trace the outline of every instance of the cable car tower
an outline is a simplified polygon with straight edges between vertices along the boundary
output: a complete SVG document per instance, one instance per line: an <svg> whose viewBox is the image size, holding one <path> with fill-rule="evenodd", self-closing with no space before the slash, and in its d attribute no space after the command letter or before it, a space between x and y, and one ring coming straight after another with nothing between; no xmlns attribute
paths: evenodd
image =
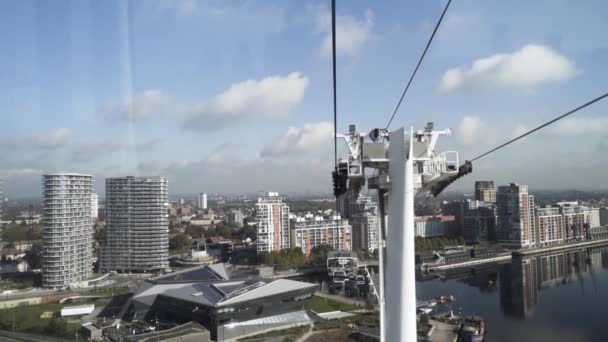
<svg viewBox="0 0 608 342"><path fill-rule="evenodd" d="M435 148L439 137L452 134L449 129L435 131L433 123L429 122L424 129L418 130L401 128L389 133L387 129L375 129L369 132L357 132L355 125L350 125L348 133L335 135L345 141L348 151L348 157L339 160L337 168L333 173L334 191L339 205L350 199L356 199L365 183L369 189L377 189L380 217L380 230L378 235L380 328L381 341L416 341L416 313L414 233L414 196L429 195L437 196L446 187L454 181L472 171L472 164L468 161L459 167L458 153L454 151L436 153ZM375 169L371 175L366 176L365 169Z"/></svg>

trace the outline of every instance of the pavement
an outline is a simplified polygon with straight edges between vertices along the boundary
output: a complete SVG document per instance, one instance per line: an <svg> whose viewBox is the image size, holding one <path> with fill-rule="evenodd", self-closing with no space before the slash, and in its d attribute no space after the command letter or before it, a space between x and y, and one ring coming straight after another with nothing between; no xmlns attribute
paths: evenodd
<svg viewBox="0 0 608 342"><path fill-rule="evenodd" d="M458 337L454 331L454 326L449 324L433 320L429 320L429 323L433 325L434 329L429 337L428 341L437 342L456 342Z"/></svg>

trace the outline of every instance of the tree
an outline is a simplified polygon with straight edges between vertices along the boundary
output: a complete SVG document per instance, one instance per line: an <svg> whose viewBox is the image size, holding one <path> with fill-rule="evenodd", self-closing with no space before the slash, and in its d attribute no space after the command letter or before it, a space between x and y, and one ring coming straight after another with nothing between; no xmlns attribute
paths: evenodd
<svg viewBox="0 0 608 342"><path fill-rule="evenodd" d="M182 250L186 247L189 246L190 242L188 238L185 234L181 233L178 233L180 234L176 234L169 242L169 245L170 249L178 250Z"/></svg>
<svg viewBox="0 0 608 342"><path fill-rule="evenodd" d="M43 247L41 242L34 242L31 249L30 250L26 252L26 259L30 269L40 269L42 266L42 255Z"/></svg>
<svg viewBox="0 0 608 342"><path fill-rule="evenodd" d="M358 259L361 260L365 259L366 253L363 249L359 249L356 251Z"/></svg>
<svg viewBox="0 0 608 342"><path fill-rule="evenodd" d="M333 247L330 245L324 244L320 245L312 248L311 251L310 255L313 263L320 264L325 264L327 260L327 256L329 252L333 251Z"/></svg>

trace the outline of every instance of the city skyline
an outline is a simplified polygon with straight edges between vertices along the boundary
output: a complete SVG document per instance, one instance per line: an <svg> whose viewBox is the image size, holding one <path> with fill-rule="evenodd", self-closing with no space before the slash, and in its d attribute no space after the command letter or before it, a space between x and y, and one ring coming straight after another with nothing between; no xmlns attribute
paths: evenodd
<svg viewBox="0 0 608 342"><path fill-rule="evenodd" d="M330 188L331 104L330 59L328 55L328 5L324 1L271 3L259 1L236 3L150 0L62 3L58 5L22 3L2 5L3 47L13 53L0 56L1 117L6 119L0 130L0 174L5 180L5 193L14 199L38 194L37 180L43 172L76 171L94 175L98 179L126 174L167 176L177 194L196 188L208 191L256 191L260 188L273 188L283 193L304 191L323 192ZM608 24L598 13L607 5L600 1L552 6L542 3L526 4L527 11L494 0L482 3L464 1L451 8L419 73L406 105L396 118L395 126L418 126L432 119L438 127L451 127L454 137L446 139L441 147L460 151L463 161L596 95L608 73L601 65L606 47L599 34ZM443 5L440 1L410 4L399 2L366 3L338 2L338 69L339 133L353 123L363 130L383 126L418 56L411 51L422 48ZM601 182L606 161L595 156L605 150L608 121L601 116L608 106L600 103L475 165L474 176L503 184L513 180L540 189L557 189L568 183L569 189L595 189ZM451 186L454 190L469 188L474 178L467 177ZM503 14L499 20L490 15L498 11Z"/></svg>

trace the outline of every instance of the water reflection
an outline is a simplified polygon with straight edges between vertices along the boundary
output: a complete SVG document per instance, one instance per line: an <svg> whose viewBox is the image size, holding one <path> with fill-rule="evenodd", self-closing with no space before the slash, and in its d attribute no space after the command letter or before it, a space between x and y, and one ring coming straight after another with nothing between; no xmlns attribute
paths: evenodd
<svg viewBox="0 0 608 342"><path fill-rule="evenodd" d="M512 259L510 263L483 265L479 267L448 270L444 272L430 275L418 275L418 282L438 279L442 281L446 281L455 279L468 285L477 288L484 293L490 293L498 291L501 311L506 316L519 319L524 319L531 315L540 302L540 293L543 289L559 287L569 284L577 284L581 296L596 295L600 289L597 283L596 274L608 268L608 246L597 248L579 249Z"/></svg>

